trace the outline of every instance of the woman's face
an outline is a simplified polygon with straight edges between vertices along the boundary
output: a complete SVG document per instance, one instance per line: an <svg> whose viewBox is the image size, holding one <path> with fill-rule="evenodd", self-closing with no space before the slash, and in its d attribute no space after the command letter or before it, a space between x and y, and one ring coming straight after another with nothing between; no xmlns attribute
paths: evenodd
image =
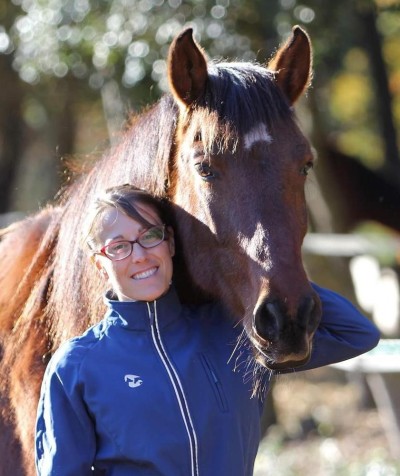
<svg viewBox="0 0 400 476"><path fill-rule="evenodd" d="M168 240L163 241L155 247L146 249L135 243L131 255L119 261L112 261L106 256L99 254L95 254L95 261L98 268L108 280L112 288L120 301L138 300L143 301L153 301L167 292L171 282L173 270L172 257L174 253L174 241L172 229L168 229ZM114 208L110 208L104 212L101 218L97 239L100 248L113 242L123 240L134 241L147 227ZM162 222L154 209L146 205L134 205L139 212L149 223L162 226Z"/></svg>

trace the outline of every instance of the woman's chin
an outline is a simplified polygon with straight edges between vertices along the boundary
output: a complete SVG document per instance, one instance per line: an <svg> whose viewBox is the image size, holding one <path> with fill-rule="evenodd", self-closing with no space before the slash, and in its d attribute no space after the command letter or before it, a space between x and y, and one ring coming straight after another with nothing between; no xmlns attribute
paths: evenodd
<svg viewBox="0 0 400 476"><path fill-rule="evenodd" d="M133 291L128 290L123 293L119 293L118 296L120 301L144 301L149 302L154 301L160 298L166 294L170 288L170 284L164 285L160 285L150 286L148 282L142 292L137 289L131 290Z"/></svg>

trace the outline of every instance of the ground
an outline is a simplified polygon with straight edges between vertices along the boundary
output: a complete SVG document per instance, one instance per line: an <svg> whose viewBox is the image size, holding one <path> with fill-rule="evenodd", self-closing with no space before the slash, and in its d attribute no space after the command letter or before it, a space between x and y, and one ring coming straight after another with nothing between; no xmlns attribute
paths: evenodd
<svg viewBox="0 0 400 476"><path fill-rule="evenodd" d="M298 374L281 377L275 384L272 393L277 416L278 424L271 426L261 444L256 462L254 476L400 476L400 461L391 456L387 439L377 412L369 400L364 386L358 381L348 381L343 372L330 367Z"/></svg>

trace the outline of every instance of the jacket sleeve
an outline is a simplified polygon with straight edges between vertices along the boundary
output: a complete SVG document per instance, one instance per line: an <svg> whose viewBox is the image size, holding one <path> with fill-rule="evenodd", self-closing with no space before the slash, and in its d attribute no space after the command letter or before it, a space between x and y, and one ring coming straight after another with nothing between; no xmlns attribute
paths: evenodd
<svg viewBox="0 0 400 476"><path fill-rule="evenodd" d="M79 363L76 355L65 346L54 354L46 370L42 385L41 393L38 408L35 439L36 462L37 474L41 476L93 476L92 467L96 451L94 425L88 413L81 396L81 390L79 382Z"/></svg>
<svg viewBox="0 0 400 476"><path fill-rule="evenodd" d="M379 332L375 325L358 311L355 306L346 299L338 294L334 292L314 284L311 284L320 297L322 306L322 314L321 321L314 336L313 343L313 348L310 360L306 365L296 368L296 371L311 369L327 365L355 357L372 349L378 344L380 336Z"/></svg>

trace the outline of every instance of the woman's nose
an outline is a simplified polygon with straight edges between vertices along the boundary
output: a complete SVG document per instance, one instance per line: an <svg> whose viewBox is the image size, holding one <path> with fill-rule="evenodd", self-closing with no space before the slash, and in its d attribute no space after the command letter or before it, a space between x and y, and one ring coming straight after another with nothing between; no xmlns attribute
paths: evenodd
<svg viewBox="0 0 400 476"><path fill-rule="evenodd" d="M134 261L140 261L144 259L145 259L147 251L146 249L141 246L137 243L133 243L132 248L131 259Z"/></svg>

